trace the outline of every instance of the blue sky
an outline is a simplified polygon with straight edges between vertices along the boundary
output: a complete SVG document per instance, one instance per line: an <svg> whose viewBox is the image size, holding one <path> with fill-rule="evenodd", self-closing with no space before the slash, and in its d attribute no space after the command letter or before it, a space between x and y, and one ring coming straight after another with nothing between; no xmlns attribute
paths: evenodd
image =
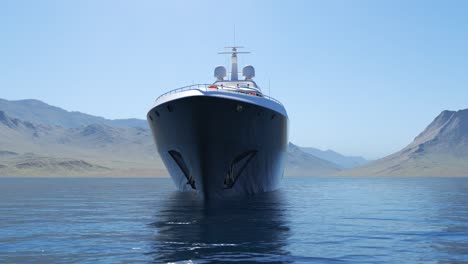
<svg viewBox="0 0 468 264"><path fill-rule="evenodd" d="M399 150L411 141L441 110L468 109L468 1L234 1L206 1L0 1L0 97L11 100L33 98L67 109L111 118L144 117L156 97L163 92L188 84L213 82L213 67L222 64L227 65L230 58L217 54L223 46L232 45L235 25L237 44L245 45L252 54L240 57L240 65L251 64L256 67L257 83L286 105L290 118L290 141L300 145L334 150L346 154L377 158Z"/></svg>

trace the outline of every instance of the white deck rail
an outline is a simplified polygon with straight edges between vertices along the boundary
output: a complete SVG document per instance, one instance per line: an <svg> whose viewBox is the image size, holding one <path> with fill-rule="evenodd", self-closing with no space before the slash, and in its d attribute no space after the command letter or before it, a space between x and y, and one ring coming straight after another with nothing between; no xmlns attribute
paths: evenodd
<svg viewBox="0 0 468 264"><path fill-rule="evenodd" d="M272 97L263 94L259 94L257 90L242 90L236 87L226 86L222 86L211 84L194 84L192 85L186 86L175 89L167 92L159 96L156 100L156 102L161 98L168 95L177 93L190 90L199 90L205 92L213 92L215 91L239 93L248 95L253 96L257 96L265 98L275 102L281 105L282 105L282 103L276 99ZM249 92L252 92L256 94L254 95L250 95ZM212 88L209 87L214 87ZM246 87L241 87L244 88Z"/></svg>

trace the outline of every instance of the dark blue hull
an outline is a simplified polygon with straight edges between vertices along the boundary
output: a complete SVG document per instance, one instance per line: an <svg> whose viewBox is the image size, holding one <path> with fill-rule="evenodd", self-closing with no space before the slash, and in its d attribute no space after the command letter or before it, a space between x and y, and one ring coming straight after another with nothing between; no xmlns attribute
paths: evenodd
<svg viewBox="0 0 468 264"><path fill-rule="evenodd" d="M206 198L245 195L274 190L278 187L283 176L287 147L288 119L284 115L265 107L235 100L211 96L192 96L178 99L164 103L153 108L147 115L159 153L177 188L182 191L195 190Z"/></svg>

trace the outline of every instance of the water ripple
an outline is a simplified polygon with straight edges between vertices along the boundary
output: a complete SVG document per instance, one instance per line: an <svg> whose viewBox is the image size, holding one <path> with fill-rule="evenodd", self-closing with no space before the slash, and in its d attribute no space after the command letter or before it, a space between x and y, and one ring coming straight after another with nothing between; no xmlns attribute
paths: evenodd
<svg viewBox="0 0 468 264"><path fill-rule="evenodd" d="M281 190L256 196L206 203L191 193L175 193L169 179L0 179L0 263L106 263L129 262L182 263L249 263L253 262L276 263L468 263L468 179L400 178L396 179L364 178L295 178L286 179Z"/></svg>

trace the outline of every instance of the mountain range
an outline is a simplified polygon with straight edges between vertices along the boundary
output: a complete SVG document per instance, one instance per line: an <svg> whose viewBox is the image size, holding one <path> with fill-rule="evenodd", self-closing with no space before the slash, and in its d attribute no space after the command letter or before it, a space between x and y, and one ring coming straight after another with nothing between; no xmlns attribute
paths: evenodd
<svg viewBox="0 0 468 264"><path fill-rule="evenodd" d="M288 146L287 165L285 170L285 174L289 176L326 176L343 170L343 167L337 164L327 160L319 158L304 151L301 147L297 146L290 142Z"/></svg>
<svg viewBox="0 0 468 264"><path fill-rule="evenodd" d="M46 124L60 126L66 128L71 128L94 124L105 124L110 126L127 128L125 127L133 127L148 128L148 123L144 120L134 118L130 119L119 119L111 120L96 116L74 111L70 112L58 107L52 106L41 101L33 99L11 101L3 99L0 99L0 110L5 112L11 117L37 124Z"/></svg>
<svg viewBox="0 0 468 264"><path fill-rule="evenodd" d="M113 120L77 112L70 112L37 100L27 100L11 101L0 99L0 176L168 176L167 172L158 154L146 121L139 119L121 119ZM292 143L289 143L285 176L468 176L468 109L456 111L442 111L408 146L397 152L386 157L370 162L361 157L345 156L331 150L324 151L309 147L300 147Z"/></svg>
<svg viewBox="0 0 468 264"><path fill-rule="evenodd" d="M443 111L428 125L426 129L422 132L407 146L401 150L393 154L360 167L340 172L336 175L347 176L450 176L454 177L463 176L468 176L468 109L456 111Z"/></svg>
<svg viewBox="0 0 468 264"><path fill-rule="evenodd" d="M324 151L316 148L308 147L302 147L301 150L316 157L333 163L339 166L344 169L352 168L360 166L365 164L369 162L369 161L362 157L358 156L346 156L336 152L332 150L326 150Z"/></svg>
<svg viewBox="0 0 468 264"><path fill-rule="evenodd" d="M112 120L77 112L70 112L37 100L27 100L11 101L0 99L0 176L166 176L167 173L157 152L149 129L145 120L135 119L124 119ZM334 152L333 160L326 157L317 157L303 150L312 148L302 148L290 143L287 158L286 175L307 176L322 176L338 172L345 168L343 164L352 163L356 157L351 157L349 162L345 156ZM342 158L337 161L336 156Z"/></svg>

